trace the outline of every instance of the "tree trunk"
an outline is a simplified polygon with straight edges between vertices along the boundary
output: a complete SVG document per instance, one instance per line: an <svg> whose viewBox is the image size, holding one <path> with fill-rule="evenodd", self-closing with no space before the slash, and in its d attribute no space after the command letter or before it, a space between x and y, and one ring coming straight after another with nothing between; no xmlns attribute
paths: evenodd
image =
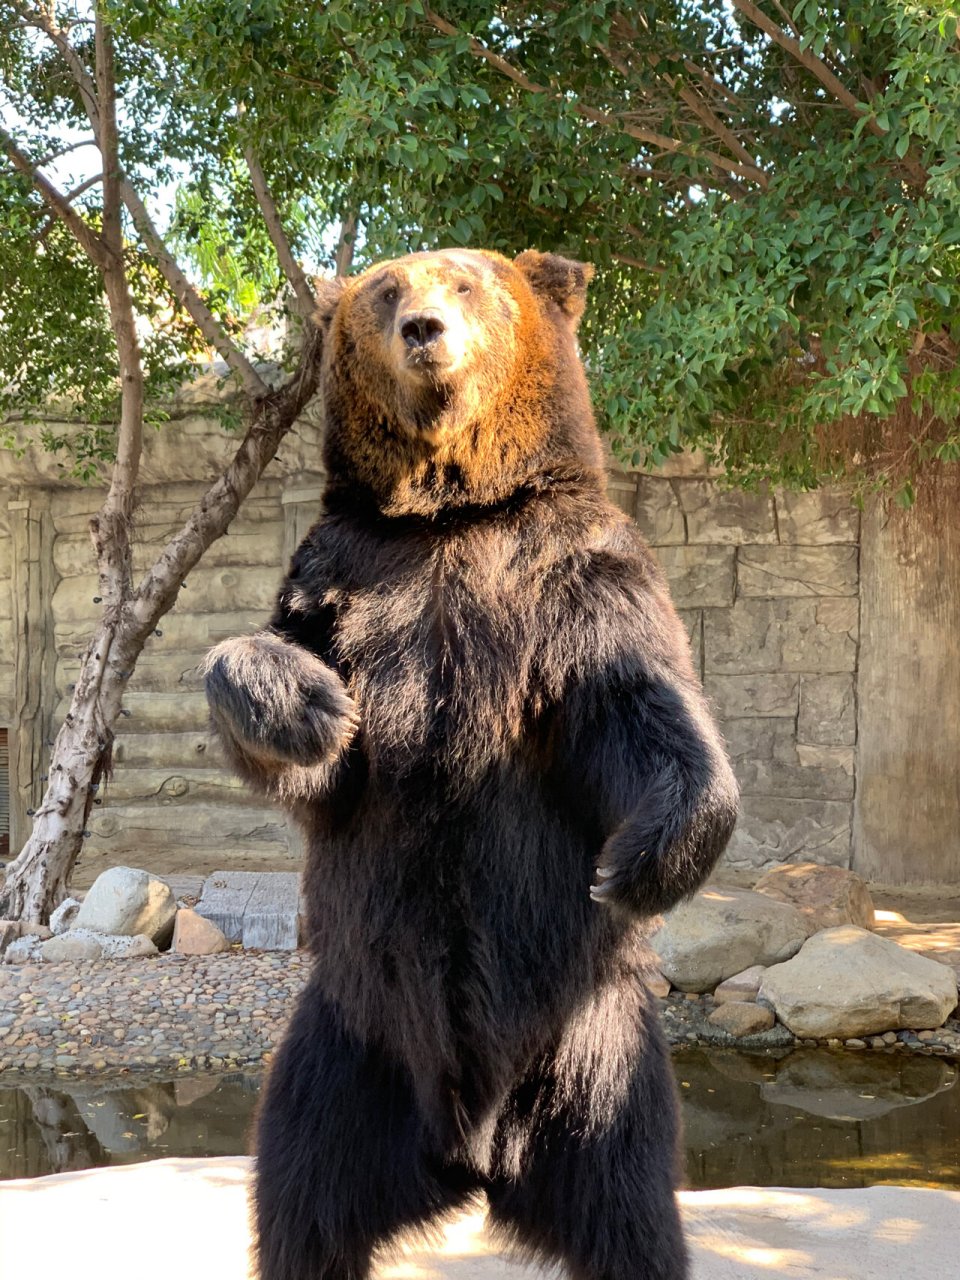
<svg viewBox="0 0 960 1280"><path fill-rule="evenodd" d="M32 833L16 860L9 866L0 907L0 916L45 923L52 911L66 895L67 882L81 850L89 812L101 780L109 774L114 728L119 717L126 680L124 673L132 667L144 644L118 643L117 627L101 622L88 649L67 714L54 743L47 788L35 816Z"/></svg>

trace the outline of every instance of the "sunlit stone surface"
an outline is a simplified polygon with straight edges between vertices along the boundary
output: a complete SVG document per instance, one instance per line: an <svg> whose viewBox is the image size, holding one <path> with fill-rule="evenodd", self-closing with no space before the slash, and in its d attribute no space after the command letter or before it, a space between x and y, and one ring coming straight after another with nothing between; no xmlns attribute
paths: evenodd
<svg viewBox="0 0 960 1280"><path fill-rule="evenodd" d="M208 1159L174 1159L0 1184L0 1276L32 1276L51 1246L68 1259L71 1280L127 1280L134 1271L141 1280L242 1280L249 1275L247 1190L250 1161L240 1157ZM694 1262L692 1280L750 1280L789 1275L792 1280L910 1280L955 1274L955 1228L960 1216L960 1192L887 1186L847 1191L737 1188L681 1195ZM379 1280L515 1280L538 1274L507 1260L485 1234L483 1214L475 1211L447 1224L428 1245L420 1241L401 1246L379 1264ZM165 1244L158 1247L158 1226Z"/></svg>

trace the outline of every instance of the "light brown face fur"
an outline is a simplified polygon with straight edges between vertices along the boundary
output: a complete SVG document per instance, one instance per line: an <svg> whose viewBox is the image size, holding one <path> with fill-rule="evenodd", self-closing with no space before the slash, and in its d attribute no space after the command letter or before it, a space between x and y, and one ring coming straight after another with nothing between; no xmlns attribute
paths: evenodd
<svg viewBox="0 0 960 1280"><path fill-rule="evenodd" d="M507 486L526 460L540 455L556 422L558 381L587 395L574 336L593 268L551 255L528 251L512 262L494 253L464 249L415 254L378 265L346 283L328 282L319 298L318 321L326 330L324 386L334 468L348 462L356 480L369 484L391 508L416 507L416 489L439 474L457 477L458 484L473 494ZM592 425L588 400L584 412Z"/></svg>

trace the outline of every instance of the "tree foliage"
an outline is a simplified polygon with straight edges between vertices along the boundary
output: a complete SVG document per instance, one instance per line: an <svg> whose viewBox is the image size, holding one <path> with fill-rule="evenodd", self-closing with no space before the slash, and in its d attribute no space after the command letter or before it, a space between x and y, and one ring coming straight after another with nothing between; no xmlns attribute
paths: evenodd
<svg viewBox="0 0 960 1280"><path fill-rule="evenodd" d="M216 318L235 335L254 309L278 303L285 290L244 157L257 153L297 256L316 270L331 266L343 215L358 217L356 262L439 244L516 250L532 244L591 259L600 267L583 336L602 424L625 461L660 461L683 447L700 446L744 483L766 478L806 487L836 475L895 485L909 502L911 478L927 464L960 458L958 339L960 304L960 62L956 12L949 5L857 0L841 7L771 2L547 3L534 7L465 0L305 5L271 0L113 0L124 168L165 225ZM105 423L115 374L95 278L23 183L6 173L0 180L0 410L66 391L79 417ZM14 134L39 158L85 127L78 95L16 5L0 0L7 37L1 71ZM128 219L130 250L144 266L137 304L150 329L143 358L158 392L201 342L150 266L151 249ZM95 185L75 199L94 218L99 196ZM61 22L88 16L68 5L58 10Z"/></svg>

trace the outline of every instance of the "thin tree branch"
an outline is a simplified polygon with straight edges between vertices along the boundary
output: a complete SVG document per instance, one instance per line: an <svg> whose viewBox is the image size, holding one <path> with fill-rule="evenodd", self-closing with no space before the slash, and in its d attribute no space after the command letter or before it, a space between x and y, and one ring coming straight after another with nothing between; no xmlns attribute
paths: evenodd
<svg viewBox="0 0 960 1280"><path fill-rule="evenodd" d="M769 36L772 41L782 48L815 77L828 92L849 111L858 117L865 115L870 111L869 107L858 99L811 49L802 49L799 41L786 33L771 19L749 0L732 0L733 6L738 10L755 26ZM924 185L928 176L922 165L908 153L902 162L904 167L917 182ZM884 137L884 131L871 115L866 126L875 136Z"/></svg>
<svg viewBox="0 0 960 1280"><path fill-rule="evenodd" d="M244 150L244 156L250 175L255 195L260 206L268 232L276 250L281 267L296 296L299 312L304 316L310 316L316 305L315 298L302 268L294 257L283 227L278 209L267 184L266 179L258 158L252 147L248 145Z"/></svg>
<svg viewBox="0 0 960 1280"><path fill-rule="evenodd" d="M119 360L121 407L115 460L109 490L100 511L89 523L98 565L100 592L105 601L105 620L116 620L132 585L132 561L130 531L143 442L144 378L133 303L124 266L114 56L112 35L99 4L95 13L95 69L100 123L99 142L103 165L103 240L110 254L102 273Z"/></svg>
<svg viewBox="0 0 960 1280"><path fill-rule="evenodd" d="M127 177L122 175L119 186L120 198L129 211L140 234L157 260L157 264L167 283L208 342L238 376L247 394L259 399L270 391L248 359L231 340L185 275L162 240L141 198ZM20 8L20 13L24 21L45 33L57 47L81 92L81 97L98 145L102 149L100 110L95 83L88 70L62 31L47 13Z"/></svg>
<svg viewBox="0 0 960 1280"><path fill-rule="evenodd" d="M122 262L123 242L121 214L119 146L116 115L116 92L112 38L98 4L95 13L95 55L96 99L99 121L97 135L103 166L103 222L102 237L112 255Z"/></svg>
<svg viewBox="0 0 960 1280"><path fill-rule="evenodd" d="M16 9L25 24L43 32L55 44L79 88L85 111L99 145L99 110L94 79L70 42L66 30L58 26L54 19L54 12L52 4L49 9L32 10L16 5Z"/></svg>
<svg viewBox="0 0 960 1280"><path fill-rule="evenodd" d="M245 498L275 455L284 437L316 390L319 382L322 334L315 325L308 323L304 330L304 342L297 370L289 382L256 405L250 426L229 464L206 491L182 528L166 545L137 588L133 603L133 616L141 633L148 633L175 600L185 577L198 562L206 549L224 533Z"/></svg>
<svg viewBox="0 0 960 1280"><path fill-rule="evenodd" d="M28 179L52 211L64 222L86 254L99 269L103 270L109 256L108 251L100 238L72 206L62 192L49 181L20 149L10 135L0 128L0 143L16 169Z"/></svg>
<svg viewBox="0 0 960 1280"><path fill-rule="evenodd" d="M101 173L89 178L65 194L64 198L68 203L72 203L73 201L87 190L100 184L104 178L104 174Z"/></svg>
<svg viewBox="0 0 960 1280"><path fill-rule="evenodd" d="M716 115L700 95L693 90L681 84L678 93L680 98L719 140L723 142L746 170L750 171L754 181L765 191L769 184L767 176L763 171L757 168L755 159L743 145L732 130ZM605 45L599 44L595 46L609 63L629 81L633 78L633 69L627 59ZM677 88L677 78L665 73L658 73L671 90ZM652 55L645 55L649 65L655 65L657 59Z"/></svg>
<svg viewBox="0 0 960 1280"><path fill-rule="evenodd" d="M55 151L42 158L38 163L38 167L44 167L82 147L89 146L98 146L96 138L88 138L71 144Z"/></svg>
<svg viewBox="0 0 960 1280"><path fill-rule="evenodd" d="M575 103L574 110L581 118L628 136L664 151L675 153L689 153L691 146L681 140L626 122L616 115L590 107L582 103ZM469 37L469 50L474 56L482 59L528 92L535 94L544 94L559 100L563 96L550 87L533 81L511 63L482 44L473 37ZM700 153L711 165L750 181L759 182L762 172L753 165L746 166L706 150ZM461 37L463 32L426 7L423 16L438 31L452 37Z"/></svg>
<svg viewBox="0 0 960 1280"><path fill-rule="evenodd" d="M612 251L613 258L621 263L641 270L648 273L657 274L666 274L666 269L663 265L654 263L649 263L618 251Z"/></svg>
<svg viewBox="0 0 960 1280"><path fill-rule="evenodd" d="M158 268L171 289L207 340L219 353L226 363L239 377L246 393L257 400L269 393L269 388L248 359L229 338L187 278L160 236L142 200L128 179L124 178L121 183L121 195L141 236L156 260Z"/></svg>
<svg viewBox="0 0 960 1280"><path fill-rule="evenodd" d="M357 218L355 214L349 213L342 218L335 257L335 276L344 278L349 272L353 260L357 227Z"/></svg>

